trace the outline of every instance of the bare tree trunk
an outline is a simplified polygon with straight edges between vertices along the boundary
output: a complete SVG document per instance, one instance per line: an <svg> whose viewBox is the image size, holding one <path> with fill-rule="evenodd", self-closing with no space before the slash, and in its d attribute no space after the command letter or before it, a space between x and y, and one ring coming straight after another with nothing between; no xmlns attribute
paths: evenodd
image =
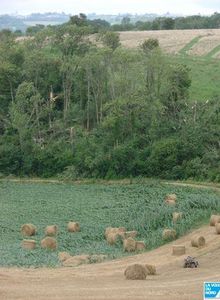
<svg viewBox="0 0 220 300"><path fill-rule="evenodd" d="M91 129L90 128L90 82L88 77L87 88L87 130Z"/></svg>

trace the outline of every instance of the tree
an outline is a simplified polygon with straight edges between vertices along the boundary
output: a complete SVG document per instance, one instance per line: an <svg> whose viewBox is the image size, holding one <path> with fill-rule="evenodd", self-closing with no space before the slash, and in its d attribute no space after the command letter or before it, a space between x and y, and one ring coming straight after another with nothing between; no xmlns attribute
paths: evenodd
<svg viewBox="0 0 220 300"><path fill-rule="evenodd" d="M106 46L113 50L113 51L117 49L120 45L120 39L119 34L115 32L108 31L104 33L101 36L101 41L103 42L104 46Z"/></svg>

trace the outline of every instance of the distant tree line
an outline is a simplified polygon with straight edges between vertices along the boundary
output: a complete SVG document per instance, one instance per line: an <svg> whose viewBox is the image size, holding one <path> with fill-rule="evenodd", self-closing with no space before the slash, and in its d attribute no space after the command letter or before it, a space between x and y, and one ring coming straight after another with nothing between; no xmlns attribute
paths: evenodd
<svg viewBox="0 0 220 300"><path fill-rule="evenodd" d="M118 178L136 176L143 176L172 179L186 179L190 178L220 181L220 104L219 97L214 97L205 102L194 102L189 97L189 89L191 84L190 71L186 66L173 63L162 53L157 40L147 40L136 50L120 48L119 34L110 30L101 31L97 36L98 43L91 42L91 32L94 32L93 25L84 15L79 15L63 25L46 27L35 34L35 38L20 42L16 42L14 34L6 29L0 33L0 172L4 175L53 177L57 176L68 179L85 178ZM96 21L95 26L101 24Z"/></svg>
<svg viewBox="0 0 220 300"><path fill-rule="evenodd" d="M129 17L124 17L121 24L116 24L111 26L112 30L116 31L145 30L162 30L185 29L205 29L220 28L220 13L217 12L210 16L206 16L196 15L184 17L178 17L174 18L170 17L158 17L151 21L137 21L136 23L132 23Z"/></svg>

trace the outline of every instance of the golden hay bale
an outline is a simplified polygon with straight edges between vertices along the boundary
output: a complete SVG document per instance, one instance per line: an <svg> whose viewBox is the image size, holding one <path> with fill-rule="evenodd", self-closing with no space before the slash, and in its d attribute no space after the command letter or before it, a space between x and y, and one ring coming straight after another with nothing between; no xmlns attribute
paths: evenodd
<svg viewBox="0 0 220 300"><path fill-rule="evenodd" d="M112 229L112 227L107 227L105 230L105 234L104 235L106 240L108 235L108 233L109 235Z"/></svg>
<svg viewBox="0 0 220 300"><path fill-rule="evenodd" d="M47 237L41 240L41 247L47 249L55 250L57 248L57 244L56 239L55 239L51 237Z"/></svg>
<svg viewBox="0 0 220 300"><path fill-rule="evenodd" d="M80 226L78 222L69 222L67 226L68 231L71 232L79 232L80 230Z"/></svg>
<svg viewBox="0 0 220 300"><path fill-rule="evenodd" d="M86 264L90 262L89 259L89 255L79 255L75 256L72 256L66 260L64 261L63 262L63 266L68 267L74 267L78 266L82 264Z"/></svg>
<svg viewBox="0 0 220 300"><path fill-rule="evenodd" d="M118 234L122 236L120 237L124 237L124 234L126 230L124 227L115 228L111 227L107 227L109 228L106 228L105 233L105 237L107 240L107 236L110 234Z"/></svg>
<svg viewBox="0 0 220 300"><path fill-rule="evenodd" d="M71 255L67 252L60 252L58 255L59 261L62 262L66 261L67 259L71 258Z"/></svg>
<svg viewBox="0 0 220 300"><path fill-rule="evenodd" d="M166 196L165 199L165 203L169 205L175 205L176 203L177 198L176 194L170 194Z"/></svg>
<svg viewBox="0 0 220 300"><path fill-rule="evenodd" d="M137 236L138 232L136 231L126 231L124 235L125 235L125 239L130 238L128 237L135 238Z"/></svg>
<svg viewBox="0 0 220 300"><path fill-rule="evenodd" d="M220 215L212 215L210 218L210 226L215 226L216 223L220 223Z"/></svg>
<svg viewBox="0 0 220 300"><path fill-rule="evenodd" d="M184 245L173 245L172 252L173 255L178 256L184 255L186 251L186 249Z"/></svg>
<svg viewBox="0 0 220 300"><path fill-rule="evenodd" d="M163 234L162 232L162 236L163 240L171 240L176 238L176 231L173 229L164 229Z"/></svg>
<svg viewBox="0 0 220 300"><path fill-rule="evenodd" d="M126 278L126 279L131 280L145 280L147 275L147 271L145 267L142 265L138 264L134 264L129 266L128 266L125 271L124 274Z"/></svg>
<svg viewBox="0 0 220 300"><path fill-rule="evenodd" d="M215 226L217 235L218 234L220 234L220 223L216 223Z"/></svg>
<svg viewBox="0 0 220 300"><path fill-rule="evenodd" d="M45 235L48 236L52 236L56 235L58 230L58 226L56 225L50 225L46 227L45 230Z"/></svg>
<svg viewBox="0 0 220 300"><path fill-rule="evenodd" d="M199 247L197 248L205 246L205 244L206 242L204 237L202 236L196 236L198 237L194 237L191 241L192 248L193 247Z"/></svg>
<svg viewBox="0 0 220 300"><path fill-rule="evenodd" d="M123 236L119 233L109 233L107 236L107 241L109 245L113 245L117 243L116 242L119 240L122 240L123 238Z"/></svg>
<svg viewBox="0 0 220 300"><path fill-rule="evenodd" d="M36 234L36 227L32 224L25 224L21 226L21 231L22 235L27 236L32 236Z"/></svg>
<svg viewBox="0 0 220 300"><path fill-rule="evenodd" d="M145 263L145 267L147 271L147 275L156 275L156 267L154 265L146 264Z"/></svg>
<svg viewBox="0 0 220 300"><path fill-rule="evenodd" d="M124 251L131 252L136 250L136 241L132 238L131 237L129 238L124 240L123 243L123 247Z"/></svg>
<svg viewBox="0 0 220 300"><path fill-rule="evenodd" d="M182 218L182 213L180 212L173 212L172 217L173 215L173 223L175 223Z"/></svg>
<svg viewBox="0 0 220 300"><path fill-rule="evenodd" d="M93 263L100 263L107 259L107 255L101 255L103 254L99 255L91 255L89 258L90 262Z"/></svg>
<svg viewBox="0 0 220 300"><path fill-rule="evenodd" d="M168 200L176 201L177 199L177 198L176 194L168 194L167 196L166 194L165 201Z"/></svg>
<svg viewBox="0 0 220 300"><path fill-rule="evenodd" d="M36 241L34 240L23 240L22 243L22 247L25 249L32 250L36 248Z"/></svg>
<svg viewBox="0 0 220 300"><path fill-rule="evenodd" d="M145 249L146 247L145 242L143 241L137 241L136 244L136 249L137 251L141 251Z"/></svg>

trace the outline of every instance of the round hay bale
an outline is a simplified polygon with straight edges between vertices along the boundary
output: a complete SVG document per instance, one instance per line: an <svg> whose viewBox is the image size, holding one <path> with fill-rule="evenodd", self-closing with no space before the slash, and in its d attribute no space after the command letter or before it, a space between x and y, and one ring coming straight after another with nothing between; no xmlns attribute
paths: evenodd
<svg viewBox="0 0 220 300"><path fill-rule="evenodd" d="M168 194L167 196L166 194L165 201L171 201L169 200L174 201L176 202L177 198L176 194Z"/></svg>
<svg viewBox="0 0 220 300"><path fill-rule="evenodd" d="M163 240L172 240L176 238L176 231L173 229L164 229L163 234L162 232L162 236Z"/></svg>
<svg viewBox="0 0 220 300"><path fill-rule="evenodd" d="M121 241L123 238L124 237L120 234L118 233L109 233L107 236L107 241L109 245L113 245L116 244L117 241Z"/></svg>
<svg viewBox="0 0 220 300"><path fill-rule="evenodd" d="M186 249L184 245L174 245L172 249L172 254L176 256L178 256L185 255Z"/></svg>
<svg viewBox="0 0 220 300"><path fill-rule="evenodd" d="M134 264L132 265L127 267L124 273L125 276L127 280L145 280L147 275L147 271L145 267L139 264Z"/></svg>
<svg viewBox="0 0 220 300"><path fill-rule="evenodd" d="M137 251L141 251L145 249L146 247L145 242L143 241L137 241L136 244L136 249Z"/></svg>
<svg viewBox="0 0 220 300"><path fill-rule="evenodd" d="M42 240L41 241L41 247L46 249L55 250L57 248L57 244L56 239L55 239L51 237L47 237Z"/></svg>
<svg viewBox="0 0 220 300"><path fill-rule="evenodd" d="M137 236L138 232L136 231L127 231L123 234L125 235L125 239L128 239L129 237L134 238Z"/></svg>
<svg viewBox="0 0 220 300"><path fill-rule="evenodd" d="M100 263L107 259L107 255L103 255L102 254L98 255L92 255L89 257L90 263Z"/></svg>
<svg viewBox="0 0 220 300"><path fill-rule="evenodd" d="M216 223L215 226L217 235L218 234L220 234L220 223Z"/></svg>
<svg viewBox="0 0 220 300"><path fill-rule="evenodd" d="M154 265L146 264L145 263L145 267L147 271L147 275L156 275L156 267Z"/></svg>
<svg viewBox="0 0 220 300"><path fill-rule="evenodd" d="M22 243L22 247L25 249L32 250L36 248L36 241L34 240L23 240Z"/></svg>
<svg viewBox="0 0 220 300"><path fill-rule="evenodd" d="M181 219L182 217L182 213L180 212L173 212L172 217L173 215L173 223L175 223Z"/></svg>
<svg viewBox="0 0 220 300"><path fill-rule="evenodd" d="M21 232L23 236L32 236L36 234L36 227L32 224L25 224L21 226Z"/></svg>
<svg viewBox="0 0 220 300"><path fill-rule="evenodd" d="M166 195L165 199L165 203L169 205L176 205L176 202L177 198L176 194L168 194L170 195Z"/></svg>
<svg viewBox="0 0 220 300"><path fill-rule="evenodd" d="M78 222L69 222L67 226L68 231L71 232L79 232L80 230L80 226Z"/></svg>
<svg viewBox="0 0 220 300"><path fill-rule="evenodd" d="M124 240L123 243L123 247L124 251L131 252L136 250L136 241L132 238L131 237L129 238Z"/></svg>
<svg viewBox="0 0 220 300"><path fill-rule="evenodd" d="M126 230L124 227L115 228L111 227L107 227L109 228L106 228L105 233L105 235L104 233L106 239L108 238L106 237L110 234L118 234L123 238L124 238L124 234Z"/></svg>
<svg viewBox="0 0 220 300"><path fill-rule="evenodd" d="M50 225L46 227L45 230L45 235L48 236L55 236L57 234L58 230L58 226L56 225Z"/></svg>
<svg viewBox="0 0 220 300"><path fill-rule="evenodd" d="M72 256L66 260L64 261L63 262L63 266L68 267L74 267L78 266L82 264L88 264L90 262L89 259L89 255L79 255L75 256Z"/></svg>
<svg viewBox="0 0 220 300"><path fill-rule="evenodd" d="M58 255L59 261L62 262L66 261L67 259L71 258L71 255L67 252L60 252Z"/></svg>
<svg viewBox="0 0 220 300"><path fill-rule="evenodd" d="M210 226L215 226L216 223L220 223L220 215L212 215L210 218Z"/></svg>
<svg viewBox="0 0 220 300"><path fill-rule="evenodd" d="M191 243L192 247L196 247L199 248L205 246L205 244L206 242L204 237L202 236L197 236L199 237L194 237L191 241Z"/></svg>
<svg viewBox="0 0 220 300"><path fill-rule="evenodd" d="M107 239L108 234L110 234L113 228L111 227L107 227L105 230L104 237L105 235L105 239Z"/></svg>

